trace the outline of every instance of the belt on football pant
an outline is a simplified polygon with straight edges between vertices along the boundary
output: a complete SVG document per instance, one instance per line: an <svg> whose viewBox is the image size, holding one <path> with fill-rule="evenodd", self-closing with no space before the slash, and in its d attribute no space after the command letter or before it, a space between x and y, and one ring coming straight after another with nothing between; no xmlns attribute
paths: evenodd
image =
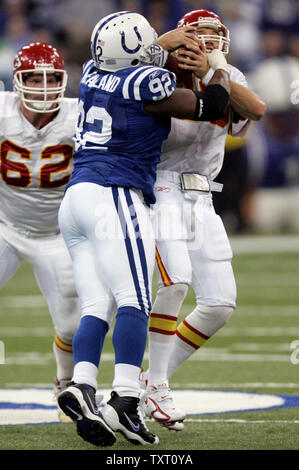
<svg viewBox="0 0 299 470"><path fill-rule="evenodd" d="M181 187L183 191L192 191L211 192L209 191L221 192L223 188L223 184L210 180L209 180L207 176L197 173L193 173L185 172L180 174Z"/></svg>

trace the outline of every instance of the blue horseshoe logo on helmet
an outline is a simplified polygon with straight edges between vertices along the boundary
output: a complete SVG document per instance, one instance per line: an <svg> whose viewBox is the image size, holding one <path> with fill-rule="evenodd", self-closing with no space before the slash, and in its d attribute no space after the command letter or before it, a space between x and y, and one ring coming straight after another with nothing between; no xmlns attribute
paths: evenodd
<svg viewBox="0 0 299 470"><path fill-rule="evenodd" d="M140 50L141 46L140 42L142 41L142 38L138 30L137 26L135 26L134 29L135 32L138 40L138 44L136 48L134 49L132 49L128 48L125 42L125 32L123 31L120 32L121 36L121 44L124 50L129 54L134 54Z"/></svg>

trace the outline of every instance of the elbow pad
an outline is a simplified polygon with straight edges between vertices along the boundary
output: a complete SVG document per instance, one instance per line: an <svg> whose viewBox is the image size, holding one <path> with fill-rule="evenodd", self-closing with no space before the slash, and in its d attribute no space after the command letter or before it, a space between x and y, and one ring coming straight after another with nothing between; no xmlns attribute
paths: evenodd
<svg viewBox="0 0 299 470"><path fill-rule="evenodd" d="M202 121L215 121L224 117L229 105L230 96L223 86L216 84L207 86L206 90L199 92L194 90L194 92L197 97L197 103L195 112L193 120Z"/></svg>

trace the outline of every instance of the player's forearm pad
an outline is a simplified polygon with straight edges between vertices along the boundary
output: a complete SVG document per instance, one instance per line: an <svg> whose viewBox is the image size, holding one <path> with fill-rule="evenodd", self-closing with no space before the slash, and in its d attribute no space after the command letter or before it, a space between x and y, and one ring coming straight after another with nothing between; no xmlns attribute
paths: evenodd
<svg viewBox="0 0 299 470"><path fill-rule="evenodd" d="M216 84L207 86L206 90L199 92L194 90L194 92L197 97L197 104L193 120L202 121L215 121L224 117L229 105L230 96L223 86Z"/></svg>

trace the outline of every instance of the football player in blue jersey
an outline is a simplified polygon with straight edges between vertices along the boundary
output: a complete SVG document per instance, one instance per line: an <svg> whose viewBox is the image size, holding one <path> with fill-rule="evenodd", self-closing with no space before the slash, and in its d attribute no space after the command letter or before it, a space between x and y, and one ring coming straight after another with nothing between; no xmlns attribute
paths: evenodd
<svg viewBox="0 0 299 470"><path fill-rule="evenodd" d="M176 89L175 75L159 66L165 62L164 51L156 42L157 35L145 18L139 14L131 12L117 12L106 17L97 23L91 37L92 59L85 64L80 86L78 119L75 138L74 170L60 208L59 224L72 258L76 288L81 302L82 318L73 342L75 368L71 384L58 398L60 407L76 423L78 435L96 446L111 446L115 441L114 431L119 431L133 444L157 444L160 440L148 430L141 412L139 400L140 396L139 375L146 344L148 319L151 308L151 288L155 259L155 241L150 216L150 205L155 202L153 189L162 143L169 133L171 116L197 120L213 120L221 118L225 113L229 103L230 84L227 63L220 50L210 55L215 74L204 92L195 92L185 89ZM111 397L100 413L95 400L99 362L105 337L116 313L112 340L115 352L115 365ZM188 27L185 38L195 47L195 40Z"/></svg>

